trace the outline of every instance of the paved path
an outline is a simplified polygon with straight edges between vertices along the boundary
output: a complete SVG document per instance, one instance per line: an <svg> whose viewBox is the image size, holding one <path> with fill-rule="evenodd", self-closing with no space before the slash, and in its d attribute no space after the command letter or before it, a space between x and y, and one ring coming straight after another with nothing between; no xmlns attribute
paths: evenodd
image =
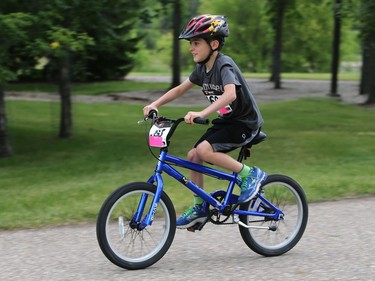
<svg viewBox="0 0 375 281"><path fill-rule="evenodd" d="M273 83L269 82L265 79L247 79L258 103L263 103L297 99L304 97L326 97L330 90L330 80L306 80L284 79L282 82L282 89L274 89ZM338 86L339 99L346 103L362 103L365 101L365 97L359 95L359 81L339 81ZM134 92L115 94L114 99L137 103L144 102L146 103L152 101L156 98L164 93L159 91L152 91L148 92ZM172 102L173 105L205 105L205 99L203 98L201 90L197 88L184 95L180 98ZM170 82L170 78L161 76L130 76L126 79L137 81L141 81ZM186 78L182 76L181 81Z"/></svg>
<svg viewBox="0 0 375 281"><path fill-rule="evenodd" d="M282 89L277 90L273 88L273 84L264 79L248 79L248 82L251 87L256 99L258 103L264 103L298 99L305 97L326 97L330 90L330 81L326 80L283 80ZM72 100L82 102L122 102L134 104L146 104L150 103L163 94L165 91L156 90L154 91L141 91L107 94L98 96L74 95ZM358 95L359 91L359 81L339 81L338 91L340 95L339 99L346 103L353 103L358 104L365 102L365 97ZM204 97L200 89L196 88L176 100L171 102L170 105L177 106L208 105L208 101ZM6 93L6 99L27 99L44 101L59 100L59 96L45 93ZM170 82L168 77L142 76L130 76L126 79L137 81L143 81Z"/></svg>
<svg viewBox="0 0 375 281"><path fill-rule="evenodd" d="M169 251L158 263L144 270L132 271L124 270L110 263L101 252L96 241L94 223L76 226L63 226L32 230L0 231L0 280L75 280L185 280L354 280L375 280L375 221L373 215L375 197L310 204L310 213L308 225L304 235L298 245L288 253L279 257L267 258L257 255L248 248L241 239L237 226L216 226L209 224L200 232L193 233L179 229Z"/></svg>

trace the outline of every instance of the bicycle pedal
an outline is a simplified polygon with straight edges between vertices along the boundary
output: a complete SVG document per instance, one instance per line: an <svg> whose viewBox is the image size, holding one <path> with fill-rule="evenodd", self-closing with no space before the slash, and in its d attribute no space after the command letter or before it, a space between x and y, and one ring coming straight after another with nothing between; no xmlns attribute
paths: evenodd
<svg viewBox="0 0 375 281"><path fill-rule="evenodd" d="M186 229L191 232L195 232L197 230L201 231L206 223L207 223L208 219L206 219L206 220L202 222L198 222L192 226L188 228Z"/></svg>
<svg viewBox="0 0 375 281"><path fill-rule="evenodd" d="M198 223L200 222L197 223L192 226L186 229L191 232L195 232L196 230L200 230L202 229L201 225L202 227L202 223Z"/></svg>
<svg viewBox="0 0 375 281"><path fill-rule="evenodd" d="M191 232L195 232L196 228L195 230L194 226L190 227L186 229Z"/></svg>

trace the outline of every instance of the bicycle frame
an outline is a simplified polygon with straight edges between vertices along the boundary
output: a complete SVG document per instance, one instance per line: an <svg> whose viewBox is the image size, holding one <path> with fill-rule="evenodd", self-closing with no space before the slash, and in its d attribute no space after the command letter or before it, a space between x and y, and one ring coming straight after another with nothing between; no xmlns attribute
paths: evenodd
<svg viewBox="0 0 375 281"><path fill-rule="evenodd" d="M111 193L104 202L99 212L96 227L97 240L103 253L113 264L126 269L143 269L155 263L165 255L170 247L175 236L176 228L184 228L192 232L201 231L207 222L217 225L237 224L242 239L249 248L255 252L266 257L284 254L293 248L301 238L306 227L308 216L308 206L305 194L301 186L294 180L286 175L278 174L268 174L260 186L256 187L257 193L251 199L239 205L239 190L234 190L243 184L242 179L239 174L205 163L197 163L169 154L171 138L178 125L183 122L184 118L173 119L157 116L157 111L153 110L138 123L153 120L148 135L148 146L156 161L155 169L147 181L131 182L121 186ZM204 202L200 207L202 215L187 225L180 225L173 202L164 189L164 176L169 176L180 183L191 192L201 197ZM212 180L224 187L212 192L206 191L183 175L182 168L214 178ZM266 139L266 134L259 129L256 135L251 139L246 140L239 150L237 159L239 163L251 156L250 148ZM196 124L210 124L208 119L198 117L193 120ZM155 155L151 147L160 149L159 156Z"/></svg>
<svg viewBox="0 0 375 281"><path fill-rule="evenodd" d="M168 154L167 149L163 148L160 152L158 162L156 166L155 173L149 178L148 183L152 184L156 183L156 190L154 198L149 211L139 226L142 228L151 225L155 214L156 210L164 185L162 174L164 172L182 184L200 197L206 202L222 213L225 207L231 204L236 204L237 202L238 196L234 195L233 191L236 184L240 185L241 181L237 176L237 173L229 173L215 169L180 158ZM229 182L225 197L222 203L217 200L210 194L206 192L170 165L170 164L198 172L215 178L221 180L225 180ZM235 209L230 211L232 215L247 215L263 217L267 217L273 220L279 220L283 214L281 210L280 210L260 194L256 197L265 205L275 211L272 214L255 211L248 211ZM139 204L135 219L136 221L140 221L144 208L147 195L144 194Z"/></svg>

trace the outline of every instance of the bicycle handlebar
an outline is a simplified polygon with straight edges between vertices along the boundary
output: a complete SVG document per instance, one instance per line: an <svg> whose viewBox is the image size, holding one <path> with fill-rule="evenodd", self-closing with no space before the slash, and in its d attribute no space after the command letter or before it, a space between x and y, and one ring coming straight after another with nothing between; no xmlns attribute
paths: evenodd
<svg viewBox="0 0 375 281"><path fill-rule="evenodd" d="M154 118L155 117L156 118L158 113L157 112L157 111L153 109L151 110L150 110L147 116L147 118Z"/></svg>
<svg viewBox="0 0 375 281"><path fill-rule="evenodd" d="M155 110L150 110L146 117L145 116L142 120L138 121L138 124L142 123L150 119L152 120L152 126L156 123L165 122L163 121L171 122L171 128L167 136L167 143L169 143L169 139L171 138L179 124L185 120L184 118L172 119L160 116L158 116L158 112ZM196 124L207 125L210 123L209 119L200 117L197 117L192 121Z"/></svg>
<svg viewBox="0 0 375 281"><path fill-rule="evenodd" d="M210 119L200 117L196 117L193 121L195 124L208 125L210 121L208 120ZM156 110L152 109L153 110L150 110L148 114L145 118L145 120L150 119L154 120L153 121L158 118L158 114ZM184 121L184 118L180 118L176 120L169 119L169 120L174 121L178 123Z"/></svg>
<svg viewBox="0 0 375 281"><path fill-rule="evenodd" d="M194 119L193 122L197 124L208 125L209 123L209 119L205 118L198 117Z"/></svg>

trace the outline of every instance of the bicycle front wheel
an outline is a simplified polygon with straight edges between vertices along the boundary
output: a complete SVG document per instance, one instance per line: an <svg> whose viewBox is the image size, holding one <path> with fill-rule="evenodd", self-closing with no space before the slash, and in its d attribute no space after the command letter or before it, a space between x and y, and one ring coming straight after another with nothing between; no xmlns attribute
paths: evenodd
<svg viewBox="0 0 375 281"><path fill-rule="evenodd" d="M283 212L283 216L279 220L275 220L256 216L250 216L244 215L240 216L240 220L251 228L239 226L240 233L245 243L256 253L266 256L275 256L283 254L292 249L298 242L302 236L306 227L308 218L308 206L305 194L300 185L292 179L283 175L269 175L265 182L261 187L261 192L264 198ZM266 213L271 213L274 211L264 201L257 197L240 206L241 210L255 211Z"/></svg>
<svg viewBox="0 0 375 281"><path fill-rule="evenodd" d="M173 205L169 197L163 191L156 210L152 224L143 229L138 226L149 212L155 212L150 207L155 194L156 189L154 185L142 182L138 182L128 184L119 188L110 195L104 203L98 215L96 229L98 242L103 253L111 262L120 267L127 269L139 269L147 267L157 262L168 250L173 241L176 229L176 217ZM135 221L135 217L138 217L138 221Z"/></svg>

